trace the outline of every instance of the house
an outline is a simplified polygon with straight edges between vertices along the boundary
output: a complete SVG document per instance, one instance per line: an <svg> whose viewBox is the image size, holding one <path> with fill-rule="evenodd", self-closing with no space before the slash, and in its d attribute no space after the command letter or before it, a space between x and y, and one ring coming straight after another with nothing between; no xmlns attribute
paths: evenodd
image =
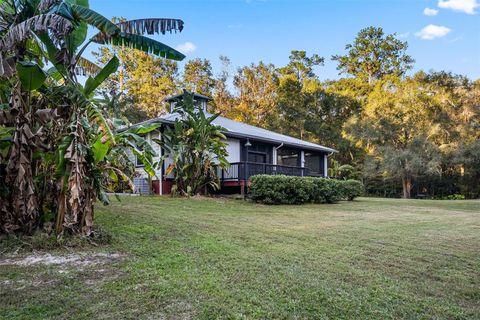
<svg viewBox="0 0 480 320"><path fill-rule="evenodd" d="M251 176L259 174L306 176L318 176L327 177L328 161L328 156L338 151L327 147L295 138L219 116L212 122L226 129L225 133L230 166L225 170L219 169L218 173L223 190L235 188L243 192L243 187ZM158 154L158 160L164 152L157 143L153 142L154 139L161 139L162 132L165 126L172 125L179 116L178 113L173 112L175 102L183 98L183 93L166 99L170 103L171 113L136 124L140 125L154 123L162 123L161 127L157 130L147 134L146 139L152 146ZM165 170L171 163L167 157L161 168L157 168L156 175L152 183L153 191L158 194L166 194L170 193L173 181L173 174L165 175ZM142 168L141 162L136 161L138 177L133 180L138 193L149 193L149 185L147 175ZM194 94L195 103L206 111L207 105L211 98L198 94Z"/></svg>

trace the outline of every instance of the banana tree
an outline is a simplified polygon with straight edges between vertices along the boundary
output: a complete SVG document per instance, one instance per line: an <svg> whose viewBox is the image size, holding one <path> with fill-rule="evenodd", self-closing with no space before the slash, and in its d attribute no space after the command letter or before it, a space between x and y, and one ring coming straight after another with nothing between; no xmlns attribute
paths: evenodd
<svg viewBox="0 0 480 320"><path fill-rule="evenodd" d="M72 23L66 18L54 13L48 12L48 1L6 0L0 2L0 77L8 80L10 85L10 99L8 107L3 110L0 116L0 124L10 126L14 128L11 139L11 145L8 152L5 176L5 183L10 186L6 195L2 197L0 205L1 215L0 221L2 230L8 232L18 230L29 233L35 228L39 215L32 171L32 151L35 146L36 135L32 131L35 111L34 107L36 98L33 91L37 90L47 78L41 69L42 61L41 49L38 44L31 36L36 32L49 33L53 41L58 41L62 35L69 34L73 29Z"/></svg>
<svg viewBox="0 0 480 320"><path fill-rule="evenodd" d="M206 114L202 108L197 108L194 104L193 94L185 92L182 100L176 102L175 110L179 115L172 127L167 127L163 135L163 140L154 140L163 147L166 151L161 161L163 161L168 157L173 161L166 169L165 174L173 173L175 184L173 191L181 195L194 195L202 191L207 187L211 187L215 190L220 188L217 172L217 168L225 169L229 164L226 158L228 154L226 148L226 136L222 133L226 130L220 126L215 125L213 121L219 116Z"/></svg>
<svg viewBox="0 0 480 320"><path fill-rule="evenodd" d="M23 232L31 232L38 222L39 210L55 210L57 232L62 232L65 228L74 233L90 234L93 218L93 204L98 194L96 165L104 159L105 147L114 148L116 143L111 127L93 102L96 88L119 66L115 56L103 67L97 66L81 56L90 43L96 43L128 46L170 59L182 60L185 55L159 42L142 35L183 30L183 21L175 19L153 19L126 21L116 24L88 8L88 0L57 1L53 0L36 0L0 1L0 39L2 46L0 50L0 75L13 80L10 109L0 112L0 124L14 125L16 131L13 136L6 176L7 183L12 191L8 202L2 197L0 205L2 230L6 232L21 228ZM33 168L32 159L39 137L29 128L40 127L35 115L41 118L41 123L56 124L49 131L55 133L48 143L50 150L57 149L55 157L56 187L56 199L47 206L38 205L32 173ZM33 104L29 93L32 89L39 96L38 101L47 101L43 104ZM98 33L86 41L88 25L98 29ZM21 78L24 67L41 73ZM89 74L84 86L77 79L77 72ZM47 60L51 66L47 71L42 70L42 60ZM30 79L39 82L27 88L24 83ZM43 194L43 199L50 199Z"/></svg>

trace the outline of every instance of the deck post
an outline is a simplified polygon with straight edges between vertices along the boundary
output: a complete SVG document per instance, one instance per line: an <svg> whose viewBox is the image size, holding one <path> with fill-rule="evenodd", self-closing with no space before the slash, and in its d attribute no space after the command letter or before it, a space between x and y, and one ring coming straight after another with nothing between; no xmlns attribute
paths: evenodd
<svg viewBox="0 0 480 320"><path fill-rule="evenodd" d="M224 171L226 171L222 168L220 168L221 170L221 187L223 187L225 178L224 177Z"/></svg>

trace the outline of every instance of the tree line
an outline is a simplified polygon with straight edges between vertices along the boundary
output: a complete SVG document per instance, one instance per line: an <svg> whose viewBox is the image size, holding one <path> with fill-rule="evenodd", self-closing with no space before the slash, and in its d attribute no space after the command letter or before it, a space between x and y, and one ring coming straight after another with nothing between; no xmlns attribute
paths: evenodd
<svg viewBox="0 0 480 320"><path fill-rule="evenodd" d="M119 57L119 69L102 87L105 97L114 101L109 110L133 123L168 111L162 99L183 89L214 97L210 112L219 113L226 117L332 147L340 152L332 157L330 174L335 177L356 178L363 180L370 195L397 197L444 197L455 193L471 198L480 196L480 81L443 71L409 73L415 62L407 53L408 45L393 34L385 34L382 28L368 27L360 31L352 43L346 45L344 53L330 57L336 64L341 77L336 80L321 81L317 72L324 63L325 57L299 50L292 51L286 66L278 66L262 61L238 68L233 71L229 57L220 56L221 70L215 75L209 59L194 59L187 62L182 71L175 61L161 59L133 49L119 46L101 48L94 53L99 63L105 63L114 55Z"/></svg>

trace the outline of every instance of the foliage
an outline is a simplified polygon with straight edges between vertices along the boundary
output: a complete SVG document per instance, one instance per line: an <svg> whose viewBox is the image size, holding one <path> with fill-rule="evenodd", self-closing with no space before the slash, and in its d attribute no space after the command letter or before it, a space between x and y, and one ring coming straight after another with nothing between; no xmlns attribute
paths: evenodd
<svg viewBox="0 0 480 320"><path fill-rule="evenodd" d="M409 199L412 186L412 179L422 173L440 173L441 171L438 147L433 141L443 135L443 129L435 124L436 120L444 114L442 102L443 92L433 87L419 75L417 77L402 79L392 76L377 82L362 113L349 119L345 128L345 136L364 148L376 164L379 170L402 179L404 197Z"/></svg>
<svg viewBox="0 0 480 320"><path fill-rule="evenodd" d="M185 64L184 68L183 79L183 85L186 90L198 93L204 95L208 96L212 96L212 91L214 87L215 83L213 76L211 64L209 60L205 59L201 59L197 58L189 61Z"/></svg>
<svg viewBox="0 0 480 320"><path fill-rule="evenodd" d="M237 107L229 115L235 120L259 126L265 126L269 118L275 115L276 102L275 98L277 86L277 76L276 71L273 65L261 62L257 64L252 64L239 69L234 77L234 85L238 91Z"/></svg>
<svg viewBox="0 0 480 320"><path fill-rule="evenodd" d="M163 161L168 157L173 161L165 170L166 175L173 173L175 184L174 192L183 195L195 195L206 190L208 186L215 190L220 188L217 172L217 168L224 169L228 166L226 146L225 142L226 138L222 132L226 130L212 123L219 115L211 115L207 113L201 108L195 105L193 94L185 91L182 100L176 101L175 111L179 114L172 127L167 127L162 136L163 140L157 141L165 150Z"/></svg>
<svg viewBox="0 0 480 320"><path fill-rule="evenodd" d="M340 180L310 177L302 177L278 175L256 175L251 178L251 185L249 189L249 196L253 201L260 202L267 204L292 204L315 203L333 203L343 199L350 201L359 196L363 193L363 185L360 181L350 180Z"/></svg>
<svg viewBox="0 0 480 320"><path fill-rule="evenodd" d="M465 200L465 196L461 194L452 194L454 195L449 195L445 197L439 198L442 200Z"/></svg>
<svg viewBox="0 0 480 320"><path fill-rule="evenodd" d="M345 48L348 52L345 56L333 55L332 60L337 61L338 65L337 69L344 73L354 76L371 83L388 75L394 75L401 76L412 67L414 61L410 56L405 53L408 46L407 43L396 39L395 35L385 35L383 28L370 27L360 30L353 44L347 44Z"/></svg>
<svg viewBox="0 0 480 320"><path fill-rule="evenodd" d="M349 179L351 180L342 181L339 186L341 191L342 197L344 199L351 201L360 196L364 194L364 187L363 183L357 180L355 180Z"/></svg>
<svg viewBox="0 0 480 320"><path fill-rule="evenodd" d="M230 91L228 86L228 82L230 79L231 74L230 70L231 66L231 62L229 58L225 56L220 56L219 58L222 66L221 71L215 78L215 84L212 103L213 105L213 110L227 117L234 118L234 111L236 107L236 100L234 96Z"/></svg>
<svg viewBox="0 0 480 320"><path fill-rule="evenodd" d="M329 165L328 172L328 176L337 179L342 179L346 180L351 179L358 179L360 174L356 169L354 166L346 164L342 165L337 161L333 159L332 159Z"/></svg>
<svg viewBox="0 0 480 320"><path fill-rule="evenodd" d="M119 60L119 67L117 72L113 74L101 87L104 94L111 99L118 97L118 102L124 104L128 104L128 106L122 113L129 121L133 123L145 120L149 117L155 117L167 111L165 104L162 103L165 98L176 92L176 87L179 82L178 77L178 66L176 62L159 58L135 49L121 46L114 46L110 47L101 47L93 54L96 56L98 63L103 64L110 60L112 56L117 56ZM124 19L114 19L114 21L124 21Z"/></svg>
<svg viewBox="0 0 480 320"><path fill-rule="evenodd" d="M109 76L117 70L120 61L113 55L99 67L81 56L90 43L118 43L177 60L184 57L181 53L157 41L146 38L140 34L152 34L183 29L182 20L166 19L155 19L127 21L114 23L89 8L87 0L67 1L48 1L21 0L2 2L0 8L0 76L8 80L4 91L10 91L10 104L1 106L0 119L2 136L0 164L1 191L0 214L0 232L33 233L39 226L51 230L53 223L56 234L69 233L91 235L94 215L93 206L96 199L108 204L107 187L111 181L128 181L126 148L138 149L145 141L131 132L115 133L116 119L106 119L95 93ZM153 153L144 148L139 151L146 162L151 161ZM87 40L87 25L97 28L98 33ZM78 73L88 76L84 86L78 81Z"/></svg>

